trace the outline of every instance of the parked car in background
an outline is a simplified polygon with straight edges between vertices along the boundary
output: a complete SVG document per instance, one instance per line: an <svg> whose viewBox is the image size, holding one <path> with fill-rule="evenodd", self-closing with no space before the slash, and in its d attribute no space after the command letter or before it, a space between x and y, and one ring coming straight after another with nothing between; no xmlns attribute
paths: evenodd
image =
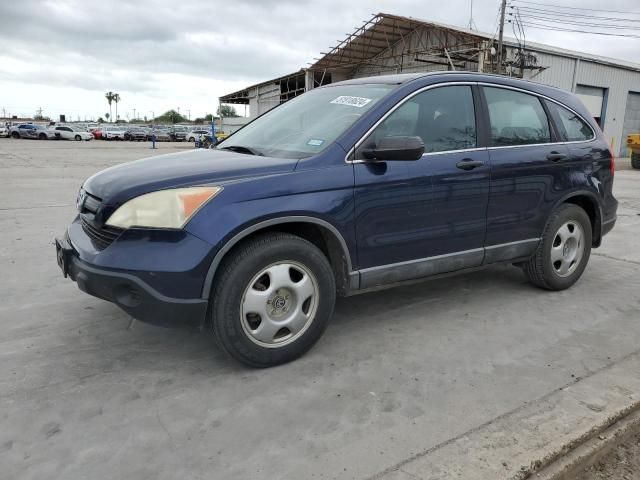
<svg viewBox="0 0 640 480"><path fill-rule="evenodd" d="M615 164L609 144L587 108L572 93L535 83L501 76L464 72L441 72L361 78L313 89L264 114L211 149L166 155L120 165L90 176L77 195L78 214L62 238L56 239L56 255L63 274L72 278L84 292L115 303L134 318L157 324L197 325L212 333L225 352L252 367L267 367L293 360L312 348L329 325L336 298L426 277L462 272L497 264L516 265L534 286L553 291L568 289L581 278L592 252L615 225L618 203L613 194ZM546 298L561 305L579 300L565 295Z"/></svg>
<svg viewBox="0 0 640 480"><path fill-rule="evenodd" d="M20 124L15 126L11 127L10 132L12 138L40 139L39 140L55 139L55 133L46 127L41 125L29 124Z"/></svg>
<svg viewBox="0 0 640 480"><path fill-rule="evenodd" d="M77 126L65 125L56 125L53 130L57 139L67 140L84 141L89 141L94 139L93 134L89 132L85 129Z"/></svg>
<svg viewBox="0 0 640 480"><path fill-rule="evenodd" d="M103 135L103 128L100 126L89 126L88 129L90 133L92 133L95 139L102 139Z"/></svg>
<svg viewBox="0 0 640 480"><path fill-rule="evenodd" d="M165 141L171 141L170 131L166 128L159 127L155 127L155 128L156 129L152 128L152 133L149 134L152 135L155 131L155 135L156 141L160 142Z"/></svg>
<svg viewBox="0 0 640 480"><path fill-rule="evenodd" d="M188 129L188 127L184 126L175 126L170 128L170 132L169 132L171 139L171 141L178 142L185 141L186 136Z"/></svg>
<svg viewBox="0 0 640 480"><path fill-rule="evenodd" d="M135 141L143 141L147 140L147 131L141 127L131 127L125 131L124 136L124 140Z"/></svg>
<svg viewBox="0 0 640 480"><path fill-rule="evenodd" d="M185 139L190 142L195 142L197 138L198 138L202 135L210 134L212 132L208 129L200 128L202 129L197 129L187 132Z"/></svg>
<svg viewBox="0 0 640 480"><path fill-rule="evenodd" d="M111 126L107 126L103 131L103 138L106 140L125 140L125 130L123 127Z"/></svg>
<svg viewBox="0 0 640 480"><path fill-rule="evenodd" d="M0 127L0 137L9 137L9 129L7 125L1 124Z"/></svg>

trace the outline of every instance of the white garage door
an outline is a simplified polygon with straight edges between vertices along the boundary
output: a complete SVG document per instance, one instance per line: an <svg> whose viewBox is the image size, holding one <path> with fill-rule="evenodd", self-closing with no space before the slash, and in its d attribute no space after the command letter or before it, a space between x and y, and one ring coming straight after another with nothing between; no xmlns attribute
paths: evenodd
<svg viewBox="0 0 640 480"><path fill-rule="evenodd" d="M626 138L628 134L635 133L640 133L640 93L629 92L627 98L624 123L623 124L623 134L620 145L626 145ZM621 149L621 153L629 156L630 152L624 152L625 149Z"/></svg>

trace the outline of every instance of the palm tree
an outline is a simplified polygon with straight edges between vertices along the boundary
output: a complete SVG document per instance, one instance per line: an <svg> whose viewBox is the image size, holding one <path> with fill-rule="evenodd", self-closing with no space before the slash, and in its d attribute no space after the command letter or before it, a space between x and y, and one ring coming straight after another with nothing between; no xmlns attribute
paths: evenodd
<svg viewBox="0 0 640 480"><path fill-rule="evenodd" d="M119 119L118 112L118 104L121 99L120 95L117 93L116 92L113 96L113 101L115 102L116 106L116 123L117 123Z"/></svg>
<svg viewBox="0 0 640 480"><path fill-rule="evenodd" d="M109 113L110 113L109 117L111 117L111 108L112 102L114 99L114 93L110 91L105 94L105 98L107 99L109 106L110 110Z"/></svg>

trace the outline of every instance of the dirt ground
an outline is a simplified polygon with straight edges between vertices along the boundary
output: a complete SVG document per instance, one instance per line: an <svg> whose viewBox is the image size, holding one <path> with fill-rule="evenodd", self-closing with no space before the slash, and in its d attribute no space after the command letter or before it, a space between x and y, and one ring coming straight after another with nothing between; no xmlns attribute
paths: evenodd
<svg viewBox="0 0 640 480"><path fill-rule="evenodd" d="M605 456L594 464L587 467L575 476L575 480L635 480L640 479L640 430L637 430L633 435L628 436Z"/></svg>

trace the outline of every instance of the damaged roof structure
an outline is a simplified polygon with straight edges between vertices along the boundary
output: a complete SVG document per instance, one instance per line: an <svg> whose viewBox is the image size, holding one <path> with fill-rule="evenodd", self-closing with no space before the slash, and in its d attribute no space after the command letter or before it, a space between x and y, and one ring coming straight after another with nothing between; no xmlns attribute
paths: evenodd
<svg viewBox="0 0 640 480"><path fill-rule="evenodd" d="M527 79L572 91L579 95L615 145L623 147L623 136L634 131L640 131L640 65L618 60L531 42L524 44L517 39L505 37L503 44L503 66L498 70L496 50L497 38L493 35L437 22L379 12L309 65L297 71L220 97L220 103L249 105L250 116L255 117L300 94L317 87L348 79L387 74L451 70L495 73L499 71L510 76Z"/></svg>

